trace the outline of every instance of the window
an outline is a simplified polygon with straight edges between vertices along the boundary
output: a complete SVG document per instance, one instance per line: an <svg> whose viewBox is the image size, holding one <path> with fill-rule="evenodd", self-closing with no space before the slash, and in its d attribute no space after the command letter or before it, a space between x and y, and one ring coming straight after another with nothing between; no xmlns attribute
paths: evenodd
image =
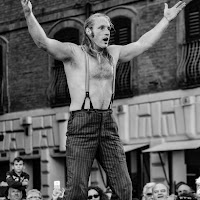
<svg viewBox="0 0 200 200"><path fill-rule="evenodd" d="M194 41L200 39L200 2L197 0L193 0L186 6L185 11L185 16L186 34L186 40L189 42Z"/></svg>
<svg viewBox="0 0 200 200"><path fill-rule="evenodd" d="M3 111L3 48L1 44L0 47L0 89L1 87L0 92L0 113L4 112Z"/></svg>
<svg viewBox="0 0 200 200"><path fill-rule="evenodd" d="M51 84L49 88L51 92L49 96L52 108L53 107L69 105L71 101L69 90L68 88L66 76L64 70L64 66L62 62L57 60L54 60L54 66L52 70L52 80ZM79 30L75 28L64 28L54 34L54 38L62 42L71 42L77 44L79 44Z"/></svg>
<svg viewBox="0 0 200 200"><path fill-rule="evenodd" d="M129 97L133 96L133 89L131 79L132 81L131 73L132 65L131 67L131 62L126 62L128 63L118 63L117 68L116 74L115 91L115 99L117 99ZM130 19L126 17L116 17L112 19L112 23L114 24L115 31L112 30L111 33L110 44L125 45L131 42L131 19Z"/></svg>
<svg viewBox="0 0 200 200"><path fill-rule="evenodd" d="M4 113L9 111L9 103L7 82L8 81L7 77L8 59L7 55L8 51L8 43L7 39L2 36L0 36L0 114L4 114Z"/></svg>
<svg viewBox="0 0 200 200"><path fill-rule="evenodd" d="M179 85L183 88L197 87L200 86L200 2L197 0L193 0L186 6L185 11L185 25L186 35L185 33L186 42L182 47L182 53L181 60L178 67L177 72L177 77Z"/></svg>

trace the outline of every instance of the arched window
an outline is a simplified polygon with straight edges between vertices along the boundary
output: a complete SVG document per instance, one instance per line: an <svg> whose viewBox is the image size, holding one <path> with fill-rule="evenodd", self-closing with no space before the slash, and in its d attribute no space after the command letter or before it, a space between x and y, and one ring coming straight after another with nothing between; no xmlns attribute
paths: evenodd
<svg viewBox="0 0 200 200"><path fill-rule="evenodd" d="M118 63L117 67L116 76L116 80L115 95L115 99L117 99L129 97L133 96L133 85L131 79L132 81L131 75L132 77L131 68L131 62L126 62L128 63ZM127 45L125 44L131 43L131 20L130 18L119 16L121 17L118 17L112 18L112 22L114 25L114 29L116 29L111 32L110 44L123 45Z"/></svg>
<svg viewBox="0 0 200 200"><path fill-rule="evenodd" d="M54 60L54 65L51 72L52 72L52 79L50 87L51 92L50 97L51 106L54 107L61 106L65 106L70 104L71 100L66 77L64 70L64 67L62 62L57 60ZM64 28L60 30L54 34L54 39L55 39L62 42L71 42L76 44L79 45L79 30L80 29L68 27L70 28Z"/></svg>

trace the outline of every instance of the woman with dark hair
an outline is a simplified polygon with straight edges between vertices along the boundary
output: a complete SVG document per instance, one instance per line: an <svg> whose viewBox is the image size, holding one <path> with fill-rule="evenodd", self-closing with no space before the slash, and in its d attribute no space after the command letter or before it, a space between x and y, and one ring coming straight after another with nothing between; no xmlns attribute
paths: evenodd
<svg viewBox="0 0 200 200"><path fill-rule="evenodd" d="M106 195L100 187L96 186L90 186L88 189L88 200L109 200L108 196Z"/></svg>

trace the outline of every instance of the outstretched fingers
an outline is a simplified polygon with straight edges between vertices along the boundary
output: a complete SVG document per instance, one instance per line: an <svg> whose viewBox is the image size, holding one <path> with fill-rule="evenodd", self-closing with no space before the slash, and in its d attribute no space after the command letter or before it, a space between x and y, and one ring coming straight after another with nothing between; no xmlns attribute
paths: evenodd
<svg viewBox="0 0 200 200"><path fill-rule="evenodd" d="M24 5L28 5L29 0L21 0L22 4Z"/></svg>
<svg viewBox="0 0 200 200"><path fill-rule="evenodd" d="M174 7L179 10L182 10L186 5L186 3L181 1L180 0L177 4L176 3Z"/></svg>

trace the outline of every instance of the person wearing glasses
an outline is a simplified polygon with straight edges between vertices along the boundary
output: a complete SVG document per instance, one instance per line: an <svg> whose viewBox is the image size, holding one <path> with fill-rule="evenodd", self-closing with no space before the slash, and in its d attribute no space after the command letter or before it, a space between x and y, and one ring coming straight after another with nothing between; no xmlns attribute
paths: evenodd
<svg viewBox="0 0 200 200"><path fill-rule="evenodd" d="M88 189L88 200L109 200L108 196L106 195L100 187L96 186L90 186Z"/></svg>
<svg viewBox="0 0 200 200"><path fill-rule="evenodd" d="M27 192L27 196L26 200L41 200L42 199L42 195L40 191L36 189L32 189Z"/></svg>
<svg viewBox="0 0 200 200"><path fill-rule="evenodd" d="M155 182L150 182L146 184L143 188L142 200L151 200L153 198L153 194L152 189L156 184Z"/></svg>

